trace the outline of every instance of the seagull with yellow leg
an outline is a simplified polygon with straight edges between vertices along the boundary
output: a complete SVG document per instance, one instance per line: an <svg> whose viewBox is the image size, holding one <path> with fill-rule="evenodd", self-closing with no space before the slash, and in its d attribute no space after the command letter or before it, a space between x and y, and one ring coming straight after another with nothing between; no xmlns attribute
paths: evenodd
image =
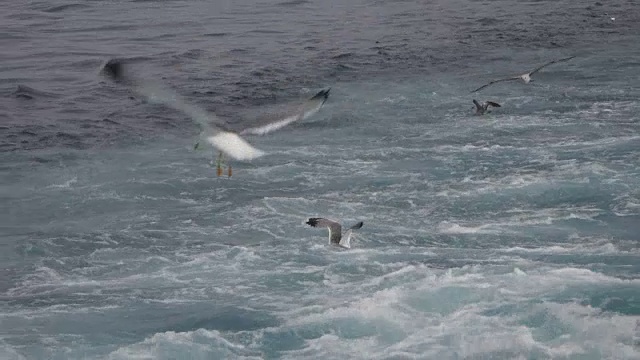
<svg viewBox="0 0 640 360"><path fill-rule="evenodd" d="M327 100L331 88L320 91L310 98L281 105L274 109L261 109L258 116L247 116L251 120L244 123L250 123L250 126L246 126L238 131L238 134L244 136L256 135L261 136L280 129L294 122L306 119L318 112ZM220 150L216 159L217 174L222 174L224 166L227 165L227 171L228 177L232 175L231 166L225 162L224 152ZM219 142L225 144L230 147L235 146L236 138L220 138ZM195 148L200 148L200 140L195 144Z"/></svg>
<svg viewBox="0 0 640 360"><path fill-rule="evenodd" d="M290 104L279 112L265 114L257 119L249 126L239 131L230 131L228 125L214 114L188 102L177 93L156 83L139 79L132 75L132 70L125 62L117 59L112 59L106 63L102 69L102 73L107 77L116 82L130 87L134 92L142 96L152 103L160 104L181 112L193 119L202 129L199 141L195 144L194 149L200 149L202 140L207 144L213 146L219 153L215 163L217 176L222 176L225 160L225 155L235 160L246 161L254 159L264 155L264 152L254 147L243 139L242 135L263 135L279 129L289 124L309 117L317 112L327 100L330 89L320 91L311 98L301 102ZM232 168L227 166L227 175L232 177Z"/></svg>

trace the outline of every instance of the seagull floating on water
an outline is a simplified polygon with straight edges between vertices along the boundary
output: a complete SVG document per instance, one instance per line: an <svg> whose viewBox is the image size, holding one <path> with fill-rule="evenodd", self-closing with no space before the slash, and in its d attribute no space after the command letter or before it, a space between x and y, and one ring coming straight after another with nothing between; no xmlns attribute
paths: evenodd
<svg viewBox="0 0 640 360"><path fill-rule="evenodd" d="M476 92L491 85L495 83L507 81L517 80L521 79L524 83L528 83L532 81L531 76L540 70L547 66L555 63L564 62L575 58L575 56L572 56L565 58L551 61L540 66L536 68L529 72L516 76L505 78L494 80L470 92Z"/></svg>
<svg viewBox="0 0 640 360"><path fill-rule="evenodd" d="M322 90L307 101L290 106L287 110L278 114L269 115L257 120L257 124L239 131L231 131L229 125L214 114L188 102L175 92L158 84L135 78L129 68L122 60L112 59L107 62L102 69L102 73L115 82L126 85L138 94L146 98L149 102L163 105L186 114L196 122L201 128L200 137L219 151L218 157L216 161L217 175L221 175L225 154L233 159L245 161L254 159L264 155L264 152L254 147L240 136L252 134L261 135L274 131L294 122L308 117L316 113L327 100L330 89ZM199 149L201 141L198 141L193 148ZM229 177L232 173L230 165L227 172Z"/></svg>
<svg viewBox="0 0 640 360"><path fill-rule="evenodd" d="M473 99L473 103L475 104L476 108L475 116L476 115L485 115L483 114L488 113L491 111L487 111L489 106L496 107L501 107L501 105L495 102L490 101L486 101L485 103L480 104L477 100Z"/></svg>
<svg viewBox="0 0 640 360"><path fill-rule="evenodd" d="M361 221L352 226L347 230L343 236L342 232L342 228L341 224L335 221L324 218L309 218L306 223L307 224L313 227L327 227L329 231L329 236L330 244L338 246L349 249L351 247L350 243L353 231L362 228L363 222Z"/></svg>

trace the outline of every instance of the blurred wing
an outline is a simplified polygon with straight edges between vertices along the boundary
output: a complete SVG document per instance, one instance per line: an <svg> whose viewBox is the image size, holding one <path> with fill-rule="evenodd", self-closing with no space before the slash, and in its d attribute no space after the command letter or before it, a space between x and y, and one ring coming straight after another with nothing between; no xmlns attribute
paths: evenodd
<svg viewBox="0 0 640 360"><path fill-rule="evenodd" d="M576 57L575 56L572 56L565 58L551 61L542 65L537 68L536 68L529 73L529 75L531 75L537 72L543 68L547 66L555 63L567 61L572 59Z"/></svg>
<svg viewBox="0 0 640 360"><path fill-rule="evenodd" d="M116 60L110 60L103 69L103 73L115 81L129 86L133 91L147 99L150 103L160 104L181 112L185 114L199 124L205 134L204 138L211 144L219 150L236 160L248 160L256 158L264 154L263 152L255 148L235 133L226 131L215 125L211 122L223 122L213 114L206 111L200 107L189 103L178 94L170 89L162 87L161 85L150 82L138 80L131 76L131 71L123 62Z"/></svg>
<svg viewBox="0 0 640 360"><path fill-rule="evenodd" d="M327 227L329 230L329 238L331 244L339 244L341 239L341 224L334 221L323 218L309 218L306 223L307 224L313 227Z"/></svg>
<svg viewBox="0 0 640 360"><path fill-rule="evenodd" d="M317 113L327 100L330 92L331 88L325 89L327 90L322 90L315 95L304 103L302 107L302 119L305 119Z"/></svg>
<svg viewBox="0 0 640 360"><path fill-rule="evenodd" d="M239 132L242 135L248 134L257 135L263 135L277 130L285 126L302 118L300 114L296 114L288 117L282 118L278 117L272 120L267 120L266 124L258 126L245 129Z"/></svg>
<svg viewBox="0 0 640 360"><path fill-rule="evenodd" d="M494 80L470 92L476 92L489 86L496 83L501 82L515 80L520 79L520 76L506 78Z"/></svg>
<svg viewBox="0 0 640 360"><path fill-rule="evenodd" d="M477 111L481 111L484 110L483 107L477 100L473 99L473 103L475 104L476 108Z"/></svg>
<svg viewBox="0 0 640 360"><path fill-rule="evenodd" d="M501 105L495 102L489 101L487 101L488 104L494 107L501 107Z"/></svg>
<svg viewBox="0 0 640 360"><path fill-rule="evenodd" d="M311 116L317 112L327 100L329 94L330 88L327 90L323 90L319 92L311 98L303 103L295 106L290 110L278 115L272 115L264 117L258 121L262 125L246 128L239 133L242 135L246 134L263 135L275 131L298 120L305 119Z"/></svg>

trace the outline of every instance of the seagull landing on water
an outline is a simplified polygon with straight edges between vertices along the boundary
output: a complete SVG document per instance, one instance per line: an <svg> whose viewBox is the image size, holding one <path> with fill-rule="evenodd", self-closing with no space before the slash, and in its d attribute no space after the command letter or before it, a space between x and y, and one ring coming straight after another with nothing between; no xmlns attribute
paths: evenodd
<svg viewBox="0 0 640 360"><path fill-rule="evenodd" d="M489 113L491 112L487 110L489 106L496 107L501 107L501 105L495 102L490 101L486 101L485 103L480 104L477 100L473 99L473 103L475 104L476 108L475 116L476 115L484 115L485 113Z"/></svg>
<svg viewBox="0 0 640 360"><path fill-rule="evenodd" d="M190 104L183 98L172 90L165 88L154 82L144 81L133 76L129 67L120 60L112 59L106 63L102 70L103 74L114 81L129 87L138 94L144 97L150 102L163 105L186 114L194 120L201 128L200 138L217 149L219 153L216 161L217 175L221 176L225 155L236 160L252 160L265 154L260 150L255 148L243 139L240 135L247 135L251 134L262 135L274 131L294 122L308 117L316 113L327 100L330 89L323 90L304 102L292 105L278 114L274 114L258 119L253 126L239 131L232 131L230 125L215 115L195 105ZM194 149L201 148L201 140L195 144ZM228 176L232 175L232 167L228 166Z"/></svg>
<svg viewBox="0 0 640 360"><path fill-rule="evenodd" d="M532 81L531 76L540 70L547 66L555 63L564 62L572 59L576 56L572 56L565 58L551 61L540 66L527 73L521 75L505 78L494 80L470 92L476 92L489 86L495 83L507 81L521 80L525 83L528 83Z"/></svg>
<svg viewBox="0 0 640 360"><path fill-rule="evenodd" d="M338 246L349 249L351 247L350 243L353 231L359 229L363 226L363 222L361 221L352 226L347 230L343 237L342 231L342 227L340 223L330 220L323 218L309 218L306 223L307 224L313 227L327 227L329 231L329 236L330 244Z"/></svg>

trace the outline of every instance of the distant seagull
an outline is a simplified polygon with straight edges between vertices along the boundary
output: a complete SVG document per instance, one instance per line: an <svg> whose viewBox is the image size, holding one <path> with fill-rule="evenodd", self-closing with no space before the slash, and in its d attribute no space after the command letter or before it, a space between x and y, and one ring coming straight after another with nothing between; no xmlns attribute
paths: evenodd
<svg viewBox="0 0 640 360"><path fill-rule="evenodd" d="M494 80L470 92L476 92L495 83L516 80L520 79L524 81L524 83L528 83L532 81L531 76L540 70L549 65L556 63L567 61L571 59L575 58L575 56L571 56L566 58L551 61L542 65L527 73L521 75L500 79Z"/></svg>
<svg viewBox="0 0 640 360"><path fill-rule="evenodd" d="M496 107L501 107L501 105L497 103L491 101L487 101L481 105L477 100L473 99L473 103L475 104L476 108L475 116L476 115L485 115L483 114L488 113L491 111L487 111L489 106Z"/></svg>
<svg viewBox="0 0 640 360"><path fill-rule="evenodd" d="M343 237L342 231L342 227L340 223L330 220L323 218L309 218L306 223L307 224L313 227L327 227L329 231L329 236L330 244L342 247L347 249L351 248L350 244L351 238L353 231L359 229L363 226L363 222L361 221L352 226L347 230Z"/></svg>
<svg viewBox="0 0 640 360"><path fill-rule="evenodd" d="M223 154L237 160L251 160L264 155L263 151L257 149L244 140L239 134L257 134L262 135L280 128L295 121L305 118L317 112L327 99L330 89L322 91L304 103L291 108L289 112L276 117L268 117L259 121L260 125L249 128L239 132L230 130L230 126L214 114L188 102L172 90L165 88L154 82L142 81L131 75L131 70L122 60L112 59L107 62L102 70L103 74L114 81L130 87L134 91L145 98L150 102L164 105L187 115L193 119L202 129L200 137L219 151L216 163L218 177L222 174ZM200 140L194 145L196 149L200 147ZM228 167L228 175L231 176L231 167Z"/></svg>

